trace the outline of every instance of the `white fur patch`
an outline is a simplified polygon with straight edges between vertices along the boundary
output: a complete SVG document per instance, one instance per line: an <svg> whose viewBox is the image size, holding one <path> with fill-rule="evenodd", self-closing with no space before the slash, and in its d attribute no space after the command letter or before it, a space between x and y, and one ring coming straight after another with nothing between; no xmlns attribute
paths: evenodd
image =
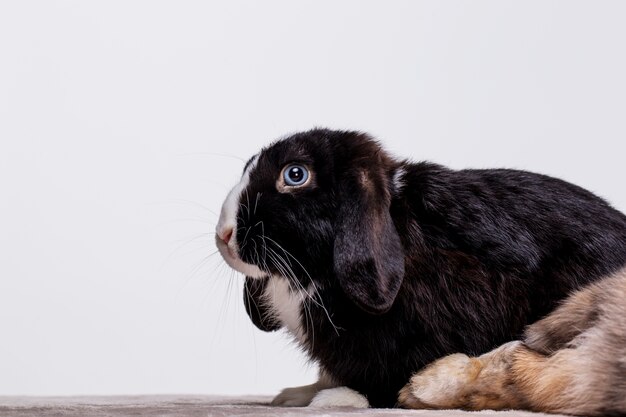
<svg viewBox="0 0 626 417"><path fill-rule="evenodd" d="M268 305L275 316L280 322L296 339L299 343L303 344L306 339L302 325L301 314L302 303L304 299L305 295L298 291L291 291L287 278L276 276L271 276L267 285L264 295Z"/></svg>
<svg viewBox="0 0 626 417"><path fill-rule="evenodd" d="M404 180L404 176L406 173L405 169L401 167L397 168L393 175L392 184L393 182L393 187L395 194L397 194L401 192L403 187L406 185Z"/></svg>
<svg viewBox="0 0 626 417"><path fill-rule="evenodd" d="M258 155L256 155L242 175L240 182L233 187L227 196L222 206L219 220L216 229L218 233L225 229L230 228L235 229L237 225L236 217L241 204L240 200L243 192L249 184L250 178L250 173L256 166L258 159ZM236 233L231 240L236 248Z"/></svg>
<svg viewBox="0 0 626 417"><path fill-rule="evenodd" d="M246 206L255 204L252 202L248 202L247 199L242 200L244 192L249 184L251 171L255 168L258 161L258 155L256 155L244 172L239 183L232 188L225 200L222 206L219 220L216 229L217 236L225 234L226 230L233 229L233 234L227 246L220 239L216 239L218 248L224 259L230 267L250 277L259 278L267 275L256 266L244 262L237 256L239 247L237 240L237 214L242 203ZM252 207L248 207L247 210L252 210Z"/></svg>
<svg viewBox="0 0 626 417"><path fill-rule="evenodd" d="M320 408L341 407L369 408L369 402L363 395L347 387L338 387L336 388L324 389L317 393L311 402L310 407Z"/></svg>

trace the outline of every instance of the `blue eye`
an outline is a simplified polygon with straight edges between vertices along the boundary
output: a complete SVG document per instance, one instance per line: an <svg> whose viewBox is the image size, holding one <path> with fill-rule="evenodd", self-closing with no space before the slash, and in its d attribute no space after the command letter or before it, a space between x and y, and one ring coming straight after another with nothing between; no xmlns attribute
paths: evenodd
<svg viewBox="0 0 626 417"><path fill-rule="evenodd" d="M305 184L309 176L309 172L304 166L296 164L291 164L286 167L283 172L284 181L286 185L291 186L299 186Z"/></svg>

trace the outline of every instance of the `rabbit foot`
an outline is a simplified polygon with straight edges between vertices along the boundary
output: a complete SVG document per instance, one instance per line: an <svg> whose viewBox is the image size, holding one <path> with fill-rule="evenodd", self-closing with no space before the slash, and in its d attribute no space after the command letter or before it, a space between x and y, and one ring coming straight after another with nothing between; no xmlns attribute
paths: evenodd
<svg viewBox="0 0 626 417"><path fill-rule="evenodd" d="M324 389L317 393L309 405L312 407L321 408L342 407L369 408L369 402L363 395L347 387L335 387L337 388Z"/></svg>
<svg viewBox="0 0 626 417"><path fill-rule="evenodd" d="M469 357L463 354L453 354L438 360L413 376L410 381L399 393L399 405L406 408L427 408L442 409L459 408L471 410L514 408L519 405L519 399L517 393L512 389L510 381L511 375L510 368L514 352L521 346L521 342L510 342L490 352L478 357Z"/></svg>

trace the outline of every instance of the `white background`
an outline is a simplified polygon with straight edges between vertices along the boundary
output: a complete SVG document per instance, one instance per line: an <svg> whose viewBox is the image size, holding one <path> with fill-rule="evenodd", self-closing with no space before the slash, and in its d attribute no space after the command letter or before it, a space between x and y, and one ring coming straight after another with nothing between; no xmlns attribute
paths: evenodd
<svg viewBox="0 0 626 417"><path fill-rule="evenodd" d="M229 272L214 252L212 233L222 198L239 177L244 160L269 141L288 132L319 126L367 130L380 138L393 153L460 167L517 167L559 176L595 191L621 209L626 209L624 142L626 135L626 3L622 1L314 1L41 1L7 0L0 2L0 394L275 393L280 387L312 382L316 371L282 334L262 334L247 320L241 298L241 277Z"/></svg>

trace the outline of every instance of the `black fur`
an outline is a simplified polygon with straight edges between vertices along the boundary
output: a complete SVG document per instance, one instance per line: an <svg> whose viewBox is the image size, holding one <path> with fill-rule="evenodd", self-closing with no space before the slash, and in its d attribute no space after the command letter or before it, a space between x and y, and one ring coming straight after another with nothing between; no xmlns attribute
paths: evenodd
<svg viewBox="0 0 626 417"><path fill-rule="evenodd" d="M288 261L295 274L288 276L293 288L306 287L313 281L327 311L312 300L301 314L307 338L304 349L339 385L346 385L366 395L372 406L394 406L398 391L415 371L437 358L455 352L477 355L520 336L525 326L551 311L566 294L626 264L626 217L586 190L558 179L527 172L501 169L455 171L429 162L413 163L391 159L369 136L355 132L312 130L278 141L262 151L241 200L237 234L242 259L277 275L285 269L272 263L278 253ZM256 326L267 331L281 327L259 297L267 280L246 278L246 309ZM282 168L291 161L309 165L314 176L311 185L283 194L275 187ZM392 177L399 167L406 171L401 188L394 188Z"/></svg>

